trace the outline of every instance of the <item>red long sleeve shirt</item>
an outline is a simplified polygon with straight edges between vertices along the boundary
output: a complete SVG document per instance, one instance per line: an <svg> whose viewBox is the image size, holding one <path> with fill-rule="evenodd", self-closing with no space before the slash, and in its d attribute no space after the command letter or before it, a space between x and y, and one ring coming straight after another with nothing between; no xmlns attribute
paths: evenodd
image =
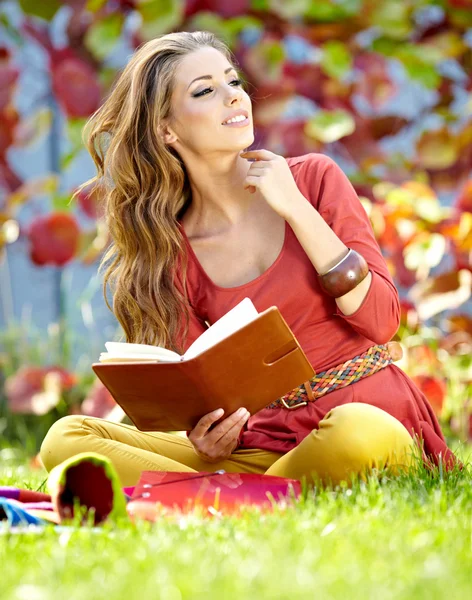
<svg viewBox="0 0 472 600"><path fill-rule="evenodd" d="M205 321L213 323L246 297L250 297L259 313L274 304L278 307L317 373L335 366L360 354L373 345L387 343L398 331L400 316L399 295L376 240L367 214L349 180L333 160L319 153L311 153L286 159L298 188L306 199L312 204L346 246L359 252L367 261L372 277L371 285L361 305L352 315L345 315L338 307L334 299L323 292L318 282L316 270L287 221L283 248L274 263L260 276L245 284L229 288L216 285L205 272L180 225L188 250L187 292L193 309L189 332L184 344L185 350L206 328ZM306 406L291 410L280 408L263 409L249 419L240 435L240 445L244 448L260 448L285 453L298 444L334 406L354 401L366 402L382 408L400 420L412 434L417 432L425 441L425 449L436 461L440 451L453 463L454 457L446 445L437 420L426 398L405 373L395 365L391 365L344 388L329 393ZM181 286L179 276L175 283Z"/></svg>

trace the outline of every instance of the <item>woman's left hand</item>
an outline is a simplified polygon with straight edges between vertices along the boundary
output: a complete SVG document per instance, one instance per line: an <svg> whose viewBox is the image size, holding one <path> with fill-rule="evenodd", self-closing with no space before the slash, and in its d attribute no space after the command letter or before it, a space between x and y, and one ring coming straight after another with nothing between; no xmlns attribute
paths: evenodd
<svg viewBox="0 0 472 600"><path fill-rule="evenodd" d="M251 164L244 182L244 189L248 189L252 193L259 190L269 205L281 216L286 220L293 211L295 207L305 200L297 186L287 162L285 158L270 151L263 149L240 152L241 157L248 159L255 159L255 161Z"/></svg>

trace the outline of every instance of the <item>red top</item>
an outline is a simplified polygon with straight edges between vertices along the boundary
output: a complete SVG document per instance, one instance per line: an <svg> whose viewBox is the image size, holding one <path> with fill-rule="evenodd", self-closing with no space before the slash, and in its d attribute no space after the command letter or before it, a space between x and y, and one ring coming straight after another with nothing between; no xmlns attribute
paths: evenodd
<svg viewBox="0 0 472 600"><path fill-rule="evenodd" d="M358 251L367 260L372 276L371 286L363 302L356 312L348 316L344 315L333 298L322 292L315 269L289 224L285 222L285 241L278 258L263 274L248 283L230 288L215 285L205 272L181 227L189 252L187 291L193 310L188 337L184 344L185 350L206 328L205 322L213 323L246 297L250 297L259 313L275 304L296 337L316 372L324 371L360 354L375 344L383 344L391 340L399 328L400 308L398 293L374 235L368 216L348 178L332 159L319 153L310 153L286 159L299 190L316 209L346 246ZM250 417L240 435L241 448L257 448L286 453L301 442L318 424L325 414L335 406L351 402L365 402L382 408L401 421L411 433L416 432L424 438L426 451L436 463L439 452L452 464L455 457L447 447L437 419L427 399L403 370L393 364L346 387L329 393L306 406L291 410L284 408L267 408ZM181 279L177 277L176 285L181 285Z"/></svg>

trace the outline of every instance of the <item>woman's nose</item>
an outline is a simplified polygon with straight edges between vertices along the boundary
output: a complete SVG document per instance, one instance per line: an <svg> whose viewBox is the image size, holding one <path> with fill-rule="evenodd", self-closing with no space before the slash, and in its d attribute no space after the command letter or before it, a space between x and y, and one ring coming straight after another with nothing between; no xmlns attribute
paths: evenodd
<svg viewBox="0 0 472 600"><path fill-rule="evenodd" d="M242 100L242 91L239 89L232 88L229 92L227 98L229 98L229 102L232 103L236 100Z"/></svg>

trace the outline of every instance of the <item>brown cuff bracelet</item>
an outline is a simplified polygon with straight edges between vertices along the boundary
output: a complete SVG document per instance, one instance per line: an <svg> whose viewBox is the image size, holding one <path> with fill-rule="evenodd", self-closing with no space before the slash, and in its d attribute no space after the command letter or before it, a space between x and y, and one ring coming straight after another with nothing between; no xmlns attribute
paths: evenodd
<svg viewBox="0 0 472 600"><path fill-rule="evenodd" d="M350 248L347 255L328 271L318 277L322 289L329 295L335 298L341 297L356 287L369 274L369 267L363 256Z"/></svg>

